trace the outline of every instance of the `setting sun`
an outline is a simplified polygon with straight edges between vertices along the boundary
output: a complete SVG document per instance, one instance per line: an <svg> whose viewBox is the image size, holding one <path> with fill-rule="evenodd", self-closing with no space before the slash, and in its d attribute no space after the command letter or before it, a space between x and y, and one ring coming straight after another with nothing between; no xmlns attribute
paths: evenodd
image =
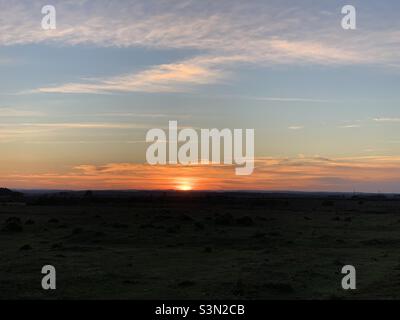
<svg viewBox="0 0 400 320"><path fill-rule="evenodd" d="M178 190L184 191L188 191L192 190L192 186L188 185L180 185L179 187L178 185Z"/></svg>
<svg viewBox="0 0 400 320"><path fill-rule="evenodd" d="M176 189L182 191L189 191L193 190L193 181L190 179L184 179L179 181L177 186Z"/></svg>

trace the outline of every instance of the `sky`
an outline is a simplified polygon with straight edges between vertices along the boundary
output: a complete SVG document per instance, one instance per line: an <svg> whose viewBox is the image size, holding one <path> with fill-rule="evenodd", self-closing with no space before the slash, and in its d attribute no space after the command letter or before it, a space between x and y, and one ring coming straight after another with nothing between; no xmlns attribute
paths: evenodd
<svg viewBox="0 0 400 320"><path fill-rule="evenodd" d="M155 0L137 1L73 0L54 1L0 0L0 186L21 189L77 189L284 190L370 192L400 192L400 27L400 3L394 0L372 1L328 1L296 0L228 1ZM230 165L151 166L146 163L146 132L152 128L166 128L169 120L177 120L180 127L203 128L253 128L255 132L255 170L251 176L237 176ZM357 30L344 30L341 26L342 6L352 4L357 11ZM57 29L43 31L41 8L46 4L56 7Z"/></svg>

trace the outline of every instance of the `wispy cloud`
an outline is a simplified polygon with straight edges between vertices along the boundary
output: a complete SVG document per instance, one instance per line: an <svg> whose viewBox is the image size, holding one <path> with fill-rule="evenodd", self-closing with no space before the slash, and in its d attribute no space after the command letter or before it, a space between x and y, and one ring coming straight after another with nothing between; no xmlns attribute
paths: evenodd
<svg viewBox="0 0 400 320"><path fill-rule="evenodd" d="M242 98L246 98L254 100L264 101L281 102L301 102L320 103L325 103L334 102L333 100L321 99L308 98L296 97L244 97Z"/></svg>
<svg viewBox="0 0 400 320"><path fill-rule="evenodd" d="M35 117L42 116L46 115L42 112L38 111L27 110L19 108L1 107L0 108L0 118L3 117Z"/></svg>
<svg viewBox="0 0 400 320"><path fill-rule="evenodd" d="M58 86L40 88L32 91L43 93L96 93L119 92L133 92L137 91L144 92L174 92L185 91L189 89L191 85L212 83L222 78L222 74L203 64L203 65L197 61L188 61L180 63L168 64L160 65L144 71L137 73L103 79L94 80L90 82L72 83L65 84Z"/></svg>
<svg viewBox="0 0 400 320"><path fill-rule="evenodd" d="M24 123L20 126L33 127L45 128L66 129L123 129L142 128L146 127L143 125L133 124L113 123Z"/></svg>
<svg viewBox="0 0 400 320"><path fill-rule="evenodd" d="M4 143L13 142L31 143L35 141L43 141L44 136L45 138L51 137L55 140L57 136L55 134L63 132L67 130L73 131L80 130L132 130L136 129L143 130L148 128L150 124L142 123L137 123L89 122L70 123L66 122L42 123L35 123L21 122L19 123L1 123L0 128L0 142ZM58 140L60 144L63 141Z"/></svg>
<svg viewBox="0 0 400 320"><path fill-rule="evenodd" d="M345 36L339 25L341 14L328 17L321 13L325 7L310 2L307 6L277 1L263 2L222 1L214 2L180 1L164 2L150 0L117 2L110 7L105 0L93 2L74 2L53 0L60 15L57 29L46 32L41 29L38 17L42 3L38 1L24 1L12 2L0 0L0 6L8 9L0 11L0 46L40 43L55 45L92 45L104 47L139 47L153 49L191 49L197 52L197 57L158 65L138 73L120 75L92 81L82 81L42 87L30 92L63 93L94 93L117 92L171 92L191 90L193 85L214 83L224 78L229 70L244 64L270 65L297 64L339 65L362 64L381 64L389 66L397 63L400 57L400 43L398 39L398 25L389 25L385 28L365 27Z"/></svg>
<svg viewBox="0 0 400 320"><path fill-rule="evenodd" d="M339 128L348 129L355 128L359 128L362 126L358 124L347 124L349 125L345 125L339 126Z"/></svg>
<svg viewBox="0 0 400 320"><path fill-rule="evenodd" d="M374 118L373 120L376 122L391 123L395 123L400 122L400 118L395 118L383 117L381 118Z"/></svg>
<svg viewBox="0 0 400 320"><path fill-rule="evenodd" d="M291 130L299 130L304 129L304 126L289 126L288 129Z"/></svg>
<svg viewBox="0 0 400 320"><path fill-rule="evenodd" d="M342 35L331 21L325 21L326 17L313 10L293 4L288 9L288 4L273 2L265 3L230 1L220 1L214 4L189 1L183 6L181 1L174 1L167 4L159 1L141 1L116 3L112 6L108 6L105 1L74 3L54 0L54 4L62 15L57 29L47 32L41 30L36 15L31 12L40 12L42 1L19 1L11 5L7 0L1 0L1 6L8 8L1 13L2 19L0 45L8 45L45 42L73 45L90 43L100 46L111 46L126 47L137 46L157 48L193 48L221 53L215 55L221 58L239 56L244 61L271 61L284 63L298 61L311 61L323 63L346 63L361 62L389 58L386 51L382 52L382 47L375 48L364 38L365 34L361 31L358 36L347 40L338 38ZM395 29L379 42L395 38ZM375 32L372 38L377 41L382 34ZM321 32L315 33L316 25ZM369 54L364 54L367 47ZM12 16L12 20L6 18Z"/></svg>
<svg viewBox="0 0 400 320"><path fill-rule="evenodd" d="M154 113L144 113L124 112L106 112L104 113L98 113L94 114L97 116L108 117L124 117L145 118L167 118L174 119L189 118L192 116L188 114L174 114Z"/></svg>

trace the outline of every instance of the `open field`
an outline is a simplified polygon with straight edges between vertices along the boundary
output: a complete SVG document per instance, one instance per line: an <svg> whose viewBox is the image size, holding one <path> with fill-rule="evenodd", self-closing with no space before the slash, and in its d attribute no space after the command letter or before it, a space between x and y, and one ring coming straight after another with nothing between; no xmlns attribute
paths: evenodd
<svg viewBox="0 0 400 320"><path fill-rule="evenodd" d="M0 299L6 299L180 299L279 299L400 298L400 201L396 199L385 199L378 197L330 197L236 194L206 194L184 193L156 194L148 193L133 197L113 198L91 195L69 197L68 195L46 197L30 196L23 205L9 204L0 206ZM341 267L347 264L355 265L357 272L357 290L350 292L341 290ZM49 292L41 289L41 267L48 263L57 268L57 290Z"/></svg>

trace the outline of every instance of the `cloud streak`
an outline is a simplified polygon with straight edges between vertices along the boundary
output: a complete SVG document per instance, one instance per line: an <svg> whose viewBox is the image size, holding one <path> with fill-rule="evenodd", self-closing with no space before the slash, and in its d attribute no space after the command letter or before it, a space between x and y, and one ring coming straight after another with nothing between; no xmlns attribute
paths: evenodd
<svg viewBox="0 0 400 320"><path fill-rule="evenodd" d="M66 131L76 132L78 130L101 130L103 133L110 129L110 135L117 130L137 130L135 129L144 130L149 128L150 124L142 123L132 123L110 122L67 122L39 123L41 122L34 123L23 122L19 123L4 123L0 124L0 143L18 142L29 143L38 143L39 141L43 141L42 138L53 138L50 142L54 143L57 142L62 143L64 142L56 139L61 134ZM82 141L77 141L78 143L82 143Z"/></svg>
<svg viewBox="0 0 400 320"><path fill-rule="evenodd" d="M165 64L148 69L138 73L106 78L107 79L98 79L90 82L72 83L65 84L58 86L40 88L32 91L38 93L98 93L121 92L146 92L150 93L155 92L175 92L186 91L193 85L206 84L213 83L222 78L222 74L201 63L197 61L188 61L180 63Z"/></svg>
<svg viewBox="0 0 400 320"><path fill-rule="evenodd" d="M396 123L400 122L400 118L395 118L383 117L381 118L376 118L372 119L376 122L385 123Z"/></svg>
<svg viewBox="0 0 400 320"><path fill-rule="evenodd" d="M0 107L0 118L6 118L11 117L9 118L18 117L38 117L46 115L43 112L27 110L22 109L18 108Z"/></svg>

